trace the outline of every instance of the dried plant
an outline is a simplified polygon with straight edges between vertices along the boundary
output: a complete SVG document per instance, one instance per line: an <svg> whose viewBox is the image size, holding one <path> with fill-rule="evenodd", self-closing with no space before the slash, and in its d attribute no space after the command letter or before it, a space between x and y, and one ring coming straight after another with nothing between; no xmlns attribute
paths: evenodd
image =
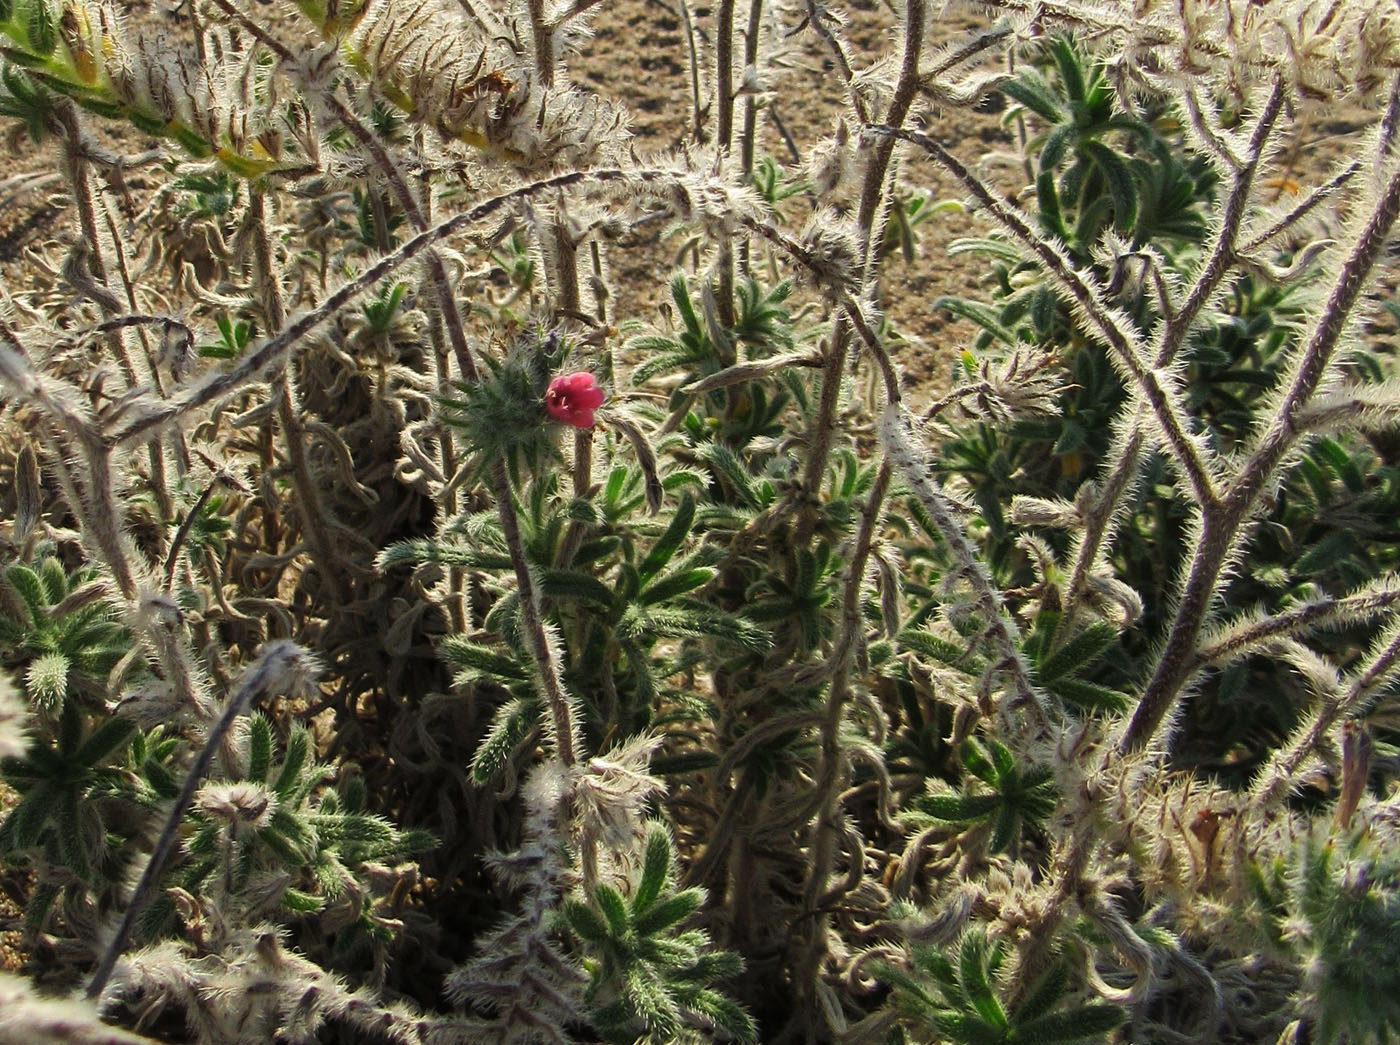
<svg viewBox="0 0 1400 1045"><path fill-rule="evenodd" d="M691 96L674 154L647 153L624 103L570 77L598 0L296 0L269 16L240 0L190 2L159 32L104 0L0 0L0 112L50 157L70 224L14 262L0 301L0 839L23 970L37 984L0 980L0 1036L8 1041L401 1042L1378 1041L1397 1031L1394 992L1400 468L1395 363L1385 318L1400 205L1400 8L1354 0L996 0L967 33L922 0L889 11L894 43L865 49L827 3L677 4ZM893 276L935 217L956 210L983 224L948 249L984 262L984 290L912 302ZM964 318L976 332L938 364L954 378L928 398L905 387L910 304ZM650 290L654 314L622 314L614 264L658 221L680 237L674 265ZM808 46L844 98L827 140L795 142L783 120ZM1340 105L1366 124L1334 170L1306 172L1294 157L1316 111ZM943 113L1001 107L1011 154L998 166L948 139ZM937 201L933 168L965 199Z"/></svg>

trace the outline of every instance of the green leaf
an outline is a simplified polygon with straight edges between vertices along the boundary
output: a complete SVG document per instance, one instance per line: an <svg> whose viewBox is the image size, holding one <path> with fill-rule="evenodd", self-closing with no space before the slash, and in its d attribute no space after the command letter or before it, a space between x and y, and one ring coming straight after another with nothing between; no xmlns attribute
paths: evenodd
<svg viewBox="0 0 1400 1045"><path fill-rule="evenodd" d="M674 1041L680 1030L681 1015L669 992L641 967L636 965L626 968L625 977L627 998L644 1024L652 1040L657 1045Z"/></svg>
<svg viewBox="0 0 1400 1045"><path fill-rule="evenodd" d="M923 630L906 630L900 632L897 638L899 645L905 649L927 656L949 666L957 668L971 676L980 676L983 668L981 660L970 655L964 644L955 643Z"/></svg>
<svg viewBox="0 0 1400 1045"><path fill-rule="evenodd" d="M181 790L181 783L169 769L152 759L148 759L142 765L141 770L154 793L163 800L169 800L175 798Z"/></svg>
<svg viewBox="0 0 1400 1045"><path fill-rule="evenodd" d="M667 878L671 861L671 843L669 834L663 825L651 823L648 827L642 873L632 900L633 913L645 912L659 896Z"/></svg>
<svg viewBox="0 0 1400 1045"><path fill-rule="evenodd" d="M30 568L21 564L13 564L6 569L6 578L25 603L31 617L31 622L36 628L43 629L49 624L44 610L47 605L42 584L37 574Z"/></svg>
<svg viewBox="0 0 1400 1045"><path fill-rule="evenodd" d="M485 551L461 545L447 544L427 539L414 539L395 543L384 549L376 559L376 565L381 571L402 565L419 565L431 562L451 567L479 570L502 570L511 568L512 563L508 554Z"/></svg>
<svg viewBox="0 0 1400 1045"><path fill-rule="evenodd" d="M619 892L605 882L599 882L594 889L594 898L602 914L607 921L611 935L616 938L625 938L629 932L630 922L625 902Z"/></svg>
<svg viewBox="0 0 1400 1045"><path fill-rule="evenodd" d="M38 574L45 597L46 605L53 606L60 602L68 593L68 580L66 571L62 565L57 559L50 557L44 559L39 567Z"/></svg>
<svg viewBox="0 0 1400 1045"><path fill-rule="evenodd" d="M1120 1007L1106 1004L1095 1004L1076 1009L1050 1014L1017 1026L1017 1039L1026 1042L1042 1042L1048 1045L1061 1042L1076 1042L1104 1036L1125 1022L1128 1013Z"/></svg>
<svg viewBox="0 0 1400 1045"><path fill-rule="evenodd" d="M249 748L247 780L260 784L265 782L271 766L272 746L271 726L266 717L260 714L251 716L249 734Z"/></svg>
<svg viewBox="0 0 1400 1045"><path fill-rule="evenodd" d="M747 1012L735 1002L715 991L703 990L690 1000L690 1007L710 1020L725 1033L742 1043L756 1043L758 1039L757 1026Z"/></svg>
<svg viewBox="0 0 1400 1045"><path fill-rule="evenodd" d="M601 915L590 906L575 900L570 900L561 905L560 912L570 930L585 942L600 946L608 944L611 938L607 924Z"/></svg>
<svg viewBox="0 0 1400 1045"><path fill-rule="evenodd" d="M988 976L988 943L985 934L979 929L965 932L959 948L958 967L959 979L967 994L967 998L984 1022L994 1027L1007 1027L1007 1022L1005 1014L993 991Z"/></svg>
<svg viewBox="0 0 1400 1045"><path fill-rule="evenodd" d="M512 754L539 721L543 707L542 702L533 698L516 698L508 702L497 711L490 730L477 749L471 761L472 778L479 787L489 783L504 769Z"/></svg>
<svg viewBox="0 0 1400 1045"><path fill-rule="evenodd" d="M1052 87L1038 71L1032 68L1025 68L1016 79L1003 83L1000 89L1008 96L1051 124L1057 124L1065 119L1065 113Z"/></svg>
<svg viewBox="0 0 1400 1045"><path fill-rule="evenodd" d="M1086 101L1087 91L1081 57L1071 41L1067 38L1061 36L1055 38L1048 48L1055 63L1072 111L1083 107Z"/></svg>
<svg viewBox="0 0 1400 1045"><path fill-rule="evenodd" d="M670 574L660 577L640 593L640 598L643 604L650 605L663 602L701 587L713 579L717 571L711 567L699 567Z"/></svg>
<svg viewBox="0 0 1400 1045"><path fill-rule="evenodd" d="M1103 175L1113 201L1114 217L1114 226L1121 233L1129 233L1136 221L1138 209L1137 187L1126 161L1117 153L1101 142L1086 141L1079 144L1079 149L1088 156Z"/></svg>
<svg viewBox="0 0 1400 1045"><path fill-rule="evenodd" d="M671 296L688 332L703 335L703 327L696 314L691 300L685 275L677 272L672 278L670 284Z"/></svg>
<svg viewBox="0 0 1400 1045"><path fill-rule="evenodd" d="M931 794L916 798L916 808L934 819L954 823L964 823L983 819L1001 804L1001 797L996 794L962 795L949 794Z"/></svg>
<svg viewBox="0 0 1400 1045"><path fill-rule="evenodd" d="M682 921L698 910L704 899L704 893L698 889L688 889L658 901L643 912L639 912L634 921L635 930L642 936L649 936Z"/></svg>
<svg viewBox="0 0 1400 1045"><path fill-rule="evenodd" d="M473 643L461 635L453 635L443 640L439 646L440 655L456 666L470 668L487 676L510 681L522 681L530 678L530 672L514 658L502 654L489 648Z"/></svg>
<svg viewBox="0 0 1400 1045"><path fill-rule="evenodd" d="M55 815L61 792L47 782L30 790L16 807L12 809L0 825L0 851L16 850L24 851L34 848L38 843L49 820Z"/></svg>
<svg viewBox="0 0 1400 1045"><path fill-rule="evenodd" d="M125 742L135 731L135 725L129 719L114 716L106 720L81 746L73 756L74 761L86 766L95 766Z"/></svg>
<svg viewBox="0 0 1400 1045"><path fill-rule="evenodd" d="M1071 143L1078 134L1078 129L1072 122L1065 122L1053 129L1046 137L1041 149L1039 160L1039 167L1042 172L1053 172L1063 160Z"/></svg>
<svg viewBox="0 0 1400 1045"><path fill-rule="evenodd" d="M964 742L960 750L961 757L964 767L974 775L989 785L995 787L998 782L998 774L994 767L980 747L970 739Z"/></svg>
<svg viewBox="0 0 1400 1045"><path fill-rule="evenodd" d="M1053 695L1064 703L1090 711L1119 712L1130 706L1132 699L1127 695L1110 687L1065 677L1045 686Z"/></svg>
<svg viewBox="0 0 1400 1045"><path fill-rule="evenodd" d="M32 52L46 58L52 55L57 45L57 16L49 0L28 0L24 28Z"/></svg>
<svg viewBox="0 0 1400 1045"><path fill-rule="evenodd" d="M591 603L606 609L612 609L614 597L613 589L596 578L580 572L557 569L547 569L540 573L540 590L549 597Z"/></svg>
<svg viewBox="0 0 1400 1045"><path fill-rule="evenodd" d="M999 811L993 833L988 845L989 853L1006 853L1018 838L1022 820L1021 811L1014 805L1004 804Z"/></svg>
<svg viewBox="0 0 1400 1045"><path fill-rule="evenodd" d="M312 913L320 911L325 905L325 901L316 895L291 888L287 888L282 895L281 902L286 909L298 913Z"/></svg>
<svg viewBox="0 0 1400 1045"><path fill-rule="evenodd" d="M956 316L968 319L989 332L1004 344L1014 346L1019 343L1019 339L1014 332L1003 325L999 314L993 307L975 301L954 295L941 295L931 303L930 309L934 311L945 310Z"/></svg>
<svg viewBox="0 0 1400 1045"><path fill-rule="evenodd" d="M293 793L300 781L301 775L310 757L310 736L306 728L298 724L293 726L288 737L286 752L283 763L273 784L273 790L280 799L287 799Z"/></svg>
<svg viewBox="0 0 1400 1045"><path fill-rule="evenodd" d="M65 864L80 879L86 881L91 878L92 871L86 847L79 803L80 797L78 787L68 787L61 790L56 811L55 826L59 849Z"/></svg>
<svg viewBox="0 0 1400 1045"><path fill-rule="evenodd" d="M684 542L692 527L695 514L695 500L692 494L688 491L683 494L674 516L662 535L652 547L638 568L638 572L644 583L648 581L658 573L674 555Z"/></svg>
<svg viewBox="0 0 1400 1045"><path fill-rule="evenodd" d="M1067 242L1070 238L1064 219L1058 190L1053 171L1043 169L1036 178L1038 214L1042 229L1049 235L1063 242Z"/></svg>
<svg viewBox="0 0 1400 1045"><path fill-rule="evenodd" d="M1019 1027L1025 1023L1034 1020L1051 1011L1059 1002L1067 989L1069 981L1069 966L1065 961L1058 961L1038 980L1036 984L1010 1014L1011 1022Z"/></svg>
<svg viewBox="0 0 1400 1045"><path fill-rule="evenodd" d="M1037 677L1041 682L1049 682L1071 674L1076 674L1081 669L1091 663L1113 644L1118 638L1117 628L1104 621L1096 621L1071 638L1038 666Z"/></svg>
<svg viewBox="0 0 1400 1045"><path fill-rule="evenodd" d="M1016 769L1014 757L1009 749L995 738L991 738L988 743L989 752L999 780L1006 780L1012 777Z"/></svg>

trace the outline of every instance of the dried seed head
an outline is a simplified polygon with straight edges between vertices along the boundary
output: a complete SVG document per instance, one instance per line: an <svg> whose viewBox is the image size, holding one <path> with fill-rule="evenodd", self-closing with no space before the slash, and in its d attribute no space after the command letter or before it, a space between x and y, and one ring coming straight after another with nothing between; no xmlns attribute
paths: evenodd
<svg viewBox="0 0 1400 1045"><path fill-rule="evenodd" d="M238 823L261 827L267 824L276 810L277 802L275 795L262 785L250 782L213 782L202 786L194 801L194 808L211 817L223 820L231 824Z"/></svg>

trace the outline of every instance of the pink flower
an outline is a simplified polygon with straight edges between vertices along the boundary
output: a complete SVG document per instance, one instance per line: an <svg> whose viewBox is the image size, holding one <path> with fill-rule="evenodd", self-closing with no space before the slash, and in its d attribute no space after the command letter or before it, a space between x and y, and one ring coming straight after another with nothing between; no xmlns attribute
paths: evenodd
<svg viewBox="0 0 1400 1045"><path fill-rule="evenodd" d="M553 419L581 429L591 428L594 424L594 412L605 401L605 394L592 374L585 372L557 376L551 382L545 397L545 408Z"/></svg>

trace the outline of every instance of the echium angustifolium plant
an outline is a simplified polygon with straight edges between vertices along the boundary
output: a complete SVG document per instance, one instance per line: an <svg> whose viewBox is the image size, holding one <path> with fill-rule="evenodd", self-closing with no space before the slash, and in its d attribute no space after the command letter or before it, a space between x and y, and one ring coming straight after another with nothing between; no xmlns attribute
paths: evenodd
<svg viewBox="0 0 1400 1045"><path fill-rule="evenodd" d="M677 20L689 95L674 154L629 137L627 105L570 75L600 4L300 0L274 8L200 0L158 30L99 0L0 0L0 109L48 167L4 192L61 184L69 223L13 264L0 305L0 775L0 856L19 905L5 959L33 980L96 1000L58 1013L11 977L0 982L2 1034L93 1040L501 1042L682 1041L1372 1041L1394 1032L1395 838L1396 386L1380 313L1400 201L1400 9L1352 1L996 2L969 34L919 0L893 11L894 45L862 48L827 4L682 5ZM986 261L986 293L919 298L894 278L940 215L957 209L983 224L950 249ZM956 312L978 329L930 369L956 369L951 388L906 388L919 310ZM785 120L805 66L840 81L827 139L796 142ZM1336 169L1299 164L1318 104L1354 111L1361 126ZM977 165L940 114L1001 110L1010 163ZM661 224L679 236L674 270L639 288L613 278ZM935 204L934 166L972 205Z"/></svg>

